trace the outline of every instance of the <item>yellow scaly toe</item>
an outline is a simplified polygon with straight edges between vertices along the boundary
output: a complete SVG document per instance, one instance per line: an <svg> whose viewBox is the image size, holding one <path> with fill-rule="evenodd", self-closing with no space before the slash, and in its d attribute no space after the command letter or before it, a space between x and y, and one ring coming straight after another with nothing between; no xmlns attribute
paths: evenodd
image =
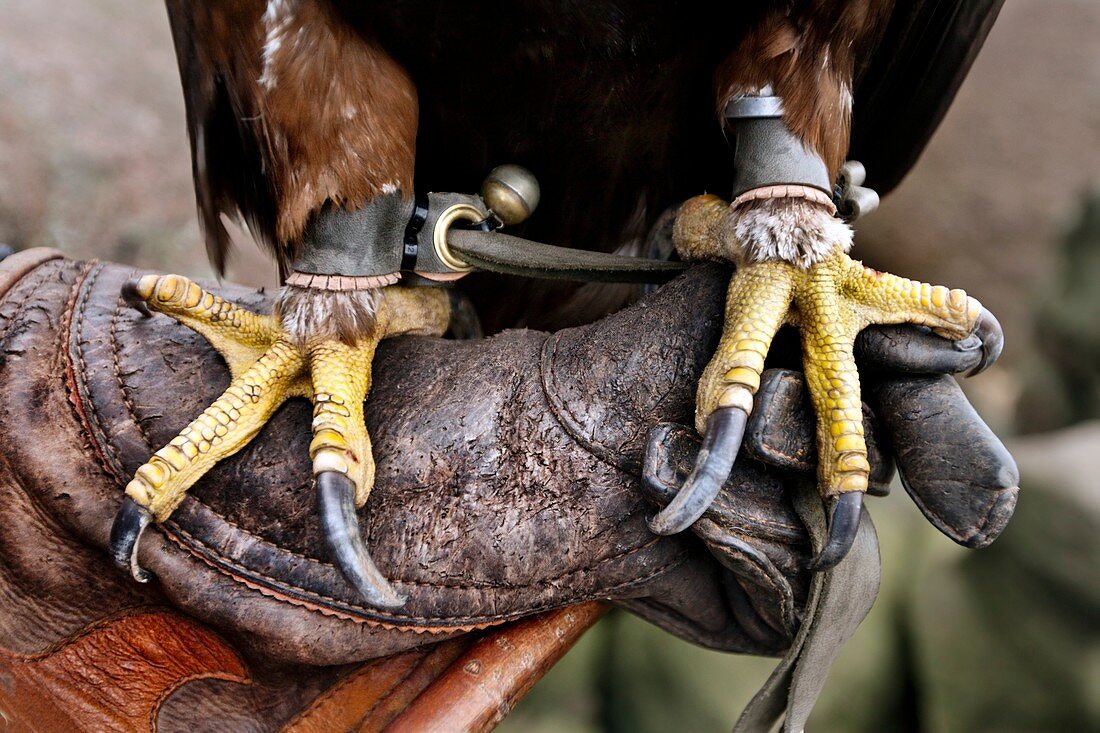
<svg viewBox="0 0 1100 733"><path fill-rule="evenodd" d="M868 325L910 323L926 326L945 338L959 340L974 332L986 313L979 302L961 292L874 271L849 258L839 242L825 257L806 268L784 261L766 261L739 265L728 287L723 333L717 349L700 380L696 400L696 428L706 437L695 468L673 502L651 521L654 531L665 535L684 530L700 517L730 473L773 337L781 325L794 325L800 329L806 379L817 420L818 480L822 496L835 502L829 545L813 566L822 570L843 558L854 535L863 493L867 491L869 466L863 428L859 377L854 357L854 342L859 332ZM678 216L675 238L678 251L688 256L720 259L720 254L737 250L726 239L729 228L724 225L729 205L714 196L701 196L686 203Z"/></svg>
<svg viewBox="0 0 1100 733"><path fill-rule="evenodd" d="M362 408L371 384L371 366L377 345L384 338L405 334L442 335L449 318L449 302L444 292L429 288L384 287L380 293L373 331L352 344L332 339L300 341L289 336L274 316L253 313L206 291L184 277L149 275L126 284L123 295L146 313L162 312L203 335L227 362L233 379L223 394L135 472L125 491L127 498L112 528L111 551L117 563L143 582L150 578L135 559L140 535L151 521L164 522L178 506L192 485L220 461L247 445L285 400L305 396L315 404L310 451L326 538L337 564L365 599L378 606L400 606L404 600L375 567L359 534L355 507L365 504L374 482L374 463Z"/></svg>

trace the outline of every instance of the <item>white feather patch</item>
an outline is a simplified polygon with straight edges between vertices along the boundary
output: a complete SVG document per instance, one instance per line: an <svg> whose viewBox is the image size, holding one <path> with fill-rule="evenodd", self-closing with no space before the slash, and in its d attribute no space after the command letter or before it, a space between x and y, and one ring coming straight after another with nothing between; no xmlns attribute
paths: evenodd
<svg viewBox="0 0 1100 733"><path fill-rule="evenodd" d="M286 334L297 343L305 343L315 340L338 340L352 341L371 335L375 328L377 309L381 293L380 287L357 290L333 291L287 285L282 289L276 302L274 312Z"/></svg>
<svg viewBox="0 0 1100 733"><path fill-rule="evenodd" d="M738 246L741 260L745 262L785 261L805 269L823 260L837 247L846 252L852 247L853 233L851 228L820 205L802 200L789 199L769 199L751 202L733 210L727 220L727 239Z"/></svg>
<svg viewBox="0 0 1100 733"><path fill-rule="evenodd" d="M849 81L842 81L840 89L840 104L845 114L850 115L853 108L853 97L851 85Z"/></svg>
<svg viewBox="0 0 1100 733"><path fill-rule="evenodd" d="M265 89L270 90L276 86L276 78L274 69L275 59L285 40L292 23L297 4L296 0L269 0L267 4L263 18L266 33L265 42L262 53L263 59L263 67L259 82Z"/></svg>

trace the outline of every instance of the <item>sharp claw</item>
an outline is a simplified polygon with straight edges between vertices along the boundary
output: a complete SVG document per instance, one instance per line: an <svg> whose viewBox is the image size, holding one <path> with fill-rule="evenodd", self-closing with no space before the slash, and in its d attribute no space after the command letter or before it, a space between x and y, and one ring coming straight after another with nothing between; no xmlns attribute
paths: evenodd
<svg viewBox="0 0 1100 733"><path fill-rule="evenodd" d="M674 534L686 529L703 515L729 476L740 448L746 426L748 414L740 408L727 407L717 409L708 417L706 434L694 468L673 500L648 522L651 532L662 535Z"/></svg>
<svg viewBox="0 0 1100 733"><path fill-rule="evenodd" d="M138 562L138 544L145 529L153 520L153 514L130 498L126 497L114 520L110 534L109 551L116 565L122 570L129 573L137 582L146 583L153 577L151 573L140 566Z"/></svg>
<svg viewBox="0 0 1100 733"><path fill-rule="evenodd" d="M980 373L993 364L1000 355L1004 344L1004 339L1002 327L990 311L984 309L972 334L981 339L982 349L982 356L979 362L966 376L973 376Z"/></svg>
<svg viewBox="0 0 1100 733"><path fill-rule="evenodd" d="M143 316L147 318L152 316L152 312L145 301L138 292L138 278L128 280L122 287L120 291L125 302L140 312Z"/></svg>
<svg viewBox="0 0 1100 733"><path fill-rule="evenodd" d="M355 485L346 475L335 471L322 471L316 477L319 506L325 539L335 561L345 578L371 605L384 608L396 608L405 604L406 597L398 594L374 564L360 534L354 501Z"/></svg>
<svg viewBox="0 0 1100 733"><path fill-rule="evenodd" d="M828 570L836 566L848 553L854 541L859 525L863 496L863 492L849 492L840 495L833 507L829 524L827 541L822 551L806 565L807 569L816 572Z"/></svg>

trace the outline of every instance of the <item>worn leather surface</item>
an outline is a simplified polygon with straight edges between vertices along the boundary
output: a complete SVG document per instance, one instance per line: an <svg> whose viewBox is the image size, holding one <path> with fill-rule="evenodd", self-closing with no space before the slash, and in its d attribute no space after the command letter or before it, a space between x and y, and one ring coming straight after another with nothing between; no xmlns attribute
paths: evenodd
<svg viewBox="0 0 1100 733"><path fill-rule="evenodd" d="M388 657L360 667L333 685L287 722L282 729L285 733L326 733L330 731L366 732L382 730L397 717L443 673L454 666L473 640L468 637L461 637Z"/></svg>
<svg viewBox="0 0 1100 733"><path fill-rule="evenodd" d="M779 370L767 373L759 407L769 420L749 426L743 458L712 508L690 533L663 539L650 534L643 520L668 497L644 497L637 484L645 442L654 424L690 422L695 381L716 343L724 284L722 268L698 267L639 305L591 326L556 333L510 332L481 343L402 337L381 346L367 415L379 468L377 487L360 516L377 562L411 600L395 614L362 607L323 554L307 460L309 408L305 402L286 404L254 443L201 480L173 520L143 541L142 560L159 578L141 587L111 566L103 549L128 474L227 386L227 368L200 337L163 316L145 320L122 304L118 290L132 270L26 252L0 263L0 384L0 645L10 660L58 650L104 620L174 608L207 622L247 663L250 685L209 678L186 683L159 705L161 730L194 729L196 714L238 730L271 730L288 721L337 713L323 705L379 677L357 663L377 657L430 677L441 648L435 643L463 632L590 599L609 599L684 638L720 649L777 654L791 644L806 599L808 539L790 500L792 484L807 481L813 452L800 376ZM932 521L961 542L988 541L1002 529L1016 496L1014 464L981 421L964 409L952 380L919 376L905 389L906 378L874 382L869 392L880 418L865 414L866 428L895 436L870 442L874 477L889 479L891 442L909 441L897 458L907 488ZM688 429L675 428L662 447L670 481L683 480L698 445ZM226 295L250 307L266 307L264 294L226 286Z"/></svg>
<svg viewBox="0 0 1100 733"><path fill-rule="evenodd" d="M665 289L656 300L593 327L558 333L509 332L483 343L411 338L390 340L380 349L367 413L378 464L378 485L360 517L377 563L410 601L393 613L364 607L326 557L318 529L308 465L309 407L303 400L286 404L254 443L201 480L170 522L143 541L141 561L159 577L153 588L179 608L241 637L250 648L294 663L339 664L391 654L470 629L589 599L616 600L686 638L721 649L780 653L794 630L765 624L745 629L730 606L767 605L775 589L755 589L714 561L702 543L691 535L658 539L647 530L644 519L652 510L636 487L646 427L663 420L684 421L690 416L695 380L713 346L717 323L696 314L717 311L724 289L717 269ZM60 533L102 549L125 482L134 469L227 386L227 368L200 337L160 315L147 320L121 304L119 288L134 271L112 265L54 260L39 266L10 289L0 304L5 360L0 370L0 425L11 475ZM753 532L783 548L792 597L804 595L805 579L796 568L807 552L781 480L744 497L745 514L774 520ZM251 307L266 307L263 295L228 286L226 295ZM136 594L138 588L111 570L102 580Z"/></svg>
<svg viewBox="0 0 1100 733"><path fill-rule="evenodd" d="M592 602L571 607L520 622L473 644L453 665L459 672L450 674L419 696L388 725L386 733L418 733L425 730L458 731L486 731L494 729L511 711L518 700L565 654L587 629L607 612L607 604Z"/></svg>
<svg viewBox="0 0 1100 733"><path fill-rule="evenodd" d="M812 186L832 195L831 177L823 160L792 131L782 117L726 117L734 147L734 179L732 199L752 189L781 184L798 184Z"/></svg>
<svg viewBox="0 0 1100 733"><path fill-rule="evenodd" d="M913 375L876 382L871 387L869 399L878 406L884 428L893 436L903 486L928 520L946 536L965 547L978 548L987 546L999 536L1012 517L1018 497L1020 476L1016 463L1006 448L976 414L953 378L943 375ZM939 451L920 450L928 435L940 436Z"/></svg>

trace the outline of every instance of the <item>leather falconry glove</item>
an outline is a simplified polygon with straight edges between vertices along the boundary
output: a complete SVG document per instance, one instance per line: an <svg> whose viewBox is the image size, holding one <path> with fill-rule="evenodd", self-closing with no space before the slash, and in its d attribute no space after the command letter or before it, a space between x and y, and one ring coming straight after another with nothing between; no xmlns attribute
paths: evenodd
<svg viewBox="0 0 1100 733"><path fill-rule="evenodd" d="M145 318L125 305L119 290L136 273L123 266L66 260L40 251L19 253L0 264L0 439L6 445L0 506L19 515L0 523L0 548L16 585L4 628L22 638L60 636L126 604L171 603L270 659L326 666L375 658L547 610L589 600L609 600L690 641L720 650L777 655L791 647L814 591L806 564L814 554L813 535L792 498L813 475L812 420L798 392L797 375L770 372L745 439L746 452L694 534L655 537L645 524L666 490L695 458L696 442L683 432L654 425L691 423L697 381L719 337L719 322L696 314L719 312L728 270L700 265L637 305L596 323L551 334L516 330L477 343L416 336L398 338L380 347L366 420L375 437L378 482L358 520L380 569L409 599L402 609L373 608L350 586L324 551L308 459L308 404L288 401L253 442L204 476L170 521L147 534L140 561L158 580L142 587L112 569L105 550L124 484L151 449L179 431L178 417L207 404L229 381L226 365L200 336L164 316ZM1015 498L1015 467L949 378L883 372L865 392L875 409L868 422L877 483L885 483L893 445L905 484L929 519L959 542L981 546L1002 530ZM955 372L981 356L919 331L898 329L863 337L864 364ZM226 299L262 310L271 300L261 293L227 285L217 289ZM44 624L43 608L65 608L63 629ZM665 458L647 469L642 464L656 435ZM35 548L55 548L44 563Z"/></svg>

